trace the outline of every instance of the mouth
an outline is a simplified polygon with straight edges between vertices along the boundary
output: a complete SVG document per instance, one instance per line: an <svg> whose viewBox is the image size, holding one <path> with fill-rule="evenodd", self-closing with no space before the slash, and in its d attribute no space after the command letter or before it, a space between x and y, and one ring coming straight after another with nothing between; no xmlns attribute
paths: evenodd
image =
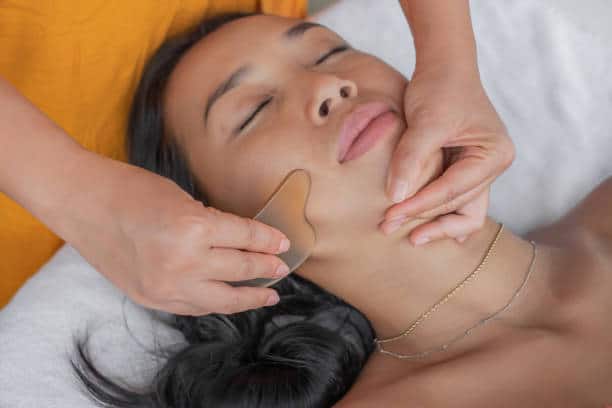
<svg viewBox="0 0 612 408"><path fill-rule="evenodd" d="M348 114L342 126L338 144L338 155L337 159L339 163L344 163L358 158L373 148L379 140L386 136L395 125L398 119L396 114L387 103L380 102L373 102L357 106L352 112Z"/></svg>

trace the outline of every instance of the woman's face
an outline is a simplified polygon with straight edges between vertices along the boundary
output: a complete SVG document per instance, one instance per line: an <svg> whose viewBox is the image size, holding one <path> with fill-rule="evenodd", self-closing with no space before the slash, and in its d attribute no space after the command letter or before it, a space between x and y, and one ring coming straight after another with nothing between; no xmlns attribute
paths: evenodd
<svg viewBox="0 0 612 408"><path fill-rule="evenodd" d="M197 43L181 60L172 74L165 95L164 114L168 130L181 146L196 177L211 206L245 216L253 217L288 173L298 168L310 171L312 185L307 210L308 217L319 233L339 229L346 233L357 233L375 229L390 201L385 196L385 181L392 152L405 126L402 103L407 81L402 75L375 57L350 48L342 38L326 28L297 20L268 16L252 16L229 23ZM345 136L355 133L356 122L368 119L363 106L394 113L379 117L374 145L363 154L350 160L340 160L343 129Z"/></svg>

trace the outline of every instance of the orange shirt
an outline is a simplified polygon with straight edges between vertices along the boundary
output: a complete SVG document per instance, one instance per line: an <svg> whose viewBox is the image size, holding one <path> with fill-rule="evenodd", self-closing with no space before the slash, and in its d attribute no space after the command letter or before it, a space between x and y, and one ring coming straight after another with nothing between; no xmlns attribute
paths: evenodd
<svg viewBox="0 0 612 408"><path fill-rule="evenodd" d="M124 135L131 98L146 60L168 36L181 32L208 15L231 11L257 11L294 17L305 17L307 0L38 0L3 0L0 7L0 75L17 87L24 95L86 148L116 159L124 160ZM19 206L4 195L0 194L0 309L26 280L40 268L62 244L61 240Z"/></svg>

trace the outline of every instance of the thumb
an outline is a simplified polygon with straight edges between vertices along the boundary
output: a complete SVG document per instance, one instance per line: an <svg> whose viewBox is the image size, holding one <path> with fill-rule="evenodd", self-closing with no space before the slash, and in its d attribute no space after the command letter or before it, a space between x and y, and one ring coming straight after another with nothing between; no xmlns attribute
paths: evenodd
<svg viewBox="0 0 612 408"><path fill-rule="evenodd" d="M393 153L387 179L387 193L389 198L395 203L399 203L416 193L423 170L427 167L428 163L432 156L443 147L445 138L447 132L438 127L409 126L401 137Z"/></svg>

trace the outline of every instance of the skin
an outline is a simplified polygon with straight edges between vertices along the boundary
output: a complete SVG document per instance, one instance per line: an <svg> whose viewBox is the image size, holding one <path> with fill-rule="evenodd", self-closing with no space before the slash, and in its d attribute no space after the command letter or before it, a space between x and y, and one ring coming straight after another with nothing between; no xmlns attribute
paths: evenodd
<svg viewBox="0 0 612 408"><path fill-rule="evenodd" d="M480 229L486 218L490 183L514 161L514 147L497 113L489 100L481 83L477 64L475 40L471 22L469 0L399 0L411 28L416 54L416 66L404 96L404 113L408 125L394 151L387 180L387 193L396 204L388 209L381 227L384 232L395 231L406 219L417 217L432 220L412 230L409 235L411 243L418 245L450 236L462 242L473 232ZM447 157L443 174L432 182L424 185L427 164L442 147L447 151Z"/></svg>
<svg viewBox="0 0 612 408"><path fill-rule="evenodd" d="M300 21L257 15L232 22L198 42L181 60L171 76L165 95L164 110L169 134L179 142L202 189L216 208L251 217L289 171L299 167L310 171L313 185L305 213L317 231L317 244L310 259L296 272L339 296L365 313L381 338L398 334L475 268L500 227L489 218L481 229L462 243L447 239L416 248L406 244L406 234L431 219L411 218L392 234L382 234L377 227L391 202L385 193L386 177L393 153L406 127L401 106L408 81L382 61L353 49L335 54L318 66L313 63L345 42L333 32L321 27L310 28L303 35L288 40L283 35ZM610 260L612 221L600 202L612 200L612 182L606 184L567 220L532 235L538 240L538 257L530 281L512 309L447 350L421 361L407 363L375 352L368 361L358 381L338 406L356 407L382 403L386 406L447 406L450 399L454 406L535 406L594 406L612 400L605 378L609 378L611 325L605 317L612 306L603 288L612 285ZM485 316L505 305L524 278L533 255L531 245L506 229L481 274L415 330L415 335L389 345L390 350L410 354L446 342ZM358 159L339 164L336 155L340 129L348 114L363 102L382 101L398 113L392 127L372 149ZM253 70L237 85L218 99L204 119L208 98L231 73L246 64ZM440 175L444 156L440 149L429 162L425 183ZM234 132L271 95L272 99L241 132ZM328 115L319 114L324 100L331 101ZM587 374L595 370L603 374L595 380Z"/></svg>
<svg viewBox="0 0 612 408"><path fill-rule="evenodd" d="M213 312L231 313L264 306L279 300L276 292L269 288L233 288L219 281L243 280L258 277L279 277L274 272L284 263L274 255L284 251L282 245L284 234L264 224L204 206L171 181L138 167L106 158L83 148L31 104L8 83L0 79L0 100L8 102L0 112L0 129L9 129L0 135L0 190L25 208L73 247L104 276L136 302L147 307L177 314L202 315Z"/></svg>
<svg viewBox="0 0 612 408"><path fill-rule="evenodd" d="M89 263L134 301L146 307L178 314L201 315L212 313L233 313L272 304L278 300L277 292L268 288L233 288L221 282L265 277L272 278L282 276L288 270L276 254L284 252L290 244L281 232L258 222L202 205L166 179L127 164L105 158L83 148L34 106L9 83L0 77L0 98L4 108L0 116L0 191L22 206L65 241L75 247ZM471 232L481 229L485 220L489 184L511 161L513 149L481 86L476 66L475 48L467 0L401 0L401 4L413 32L417 54L417 68L409 85L403 92L404 115L409 123L397 145L387 173L388 209L379 227L388 234L416 215L427 222L411 230L410 238L413 245L425 238L431 241L454 236L461 243ZM429 184L430 167L439 164L439 148L453 146L443 175ZM392 180L405 182L405 176L414 197L402 202L392 185ZM443 217L429 218L442 212Z"/></svg>

